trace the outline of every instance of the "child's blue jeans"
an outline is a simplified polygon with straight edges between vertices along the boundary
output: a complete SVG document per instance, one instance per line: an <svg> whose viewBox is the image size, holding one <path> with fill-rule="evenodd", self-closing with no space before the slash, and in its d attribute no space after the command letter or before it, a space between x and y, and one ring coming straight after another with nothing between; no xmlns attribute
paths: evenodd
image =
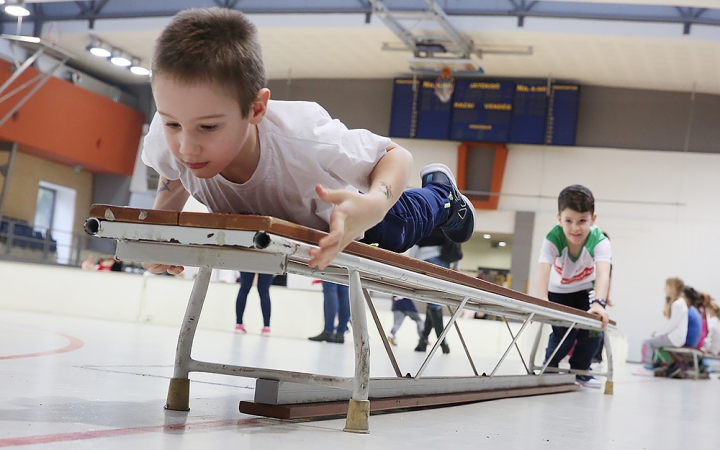
<svg viewBox="0 0 720 450"><path fill-rule="evenodd" d="M437 183L430 183L423 188L406 190L380 223L365 232L365 236L361 241L367 244L377 244L381 248L395 252L402 253L410 248L421 239L431 233L435 228L448 220L449 216L449 210L446 206L451 189L449 186Z"/></svg>

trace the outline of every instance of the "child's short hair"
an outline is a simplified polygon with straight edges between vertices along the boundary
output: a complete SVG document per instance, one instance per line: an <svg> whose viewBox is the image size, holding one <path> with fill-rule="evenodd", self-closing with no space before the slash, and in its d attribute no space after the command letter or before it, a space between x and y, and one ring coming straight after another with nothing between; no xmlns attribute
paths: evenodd
<svg viewBox="0 0 720 450"><path fill-rule="evenodd" d="M587 188L581 185L572 185L563 189L559 195L558 200L558 213L562 213L563 210L568 209L582 213L591 212L589 213L594 214L594 197L591 191Z"/></svg>
<svg viewBox="0 0 720 450"><path fill-rule="evenodd" d="M213 82L226 91L238 101L243 117L247 117L258 91L265 87L266 81L261 49L258 39L256 27L240 11L214 7L203 9L191 9L179 12L160 35L156 44L151 68L153 77L167 77L175 81L186 83Z"/></svg>

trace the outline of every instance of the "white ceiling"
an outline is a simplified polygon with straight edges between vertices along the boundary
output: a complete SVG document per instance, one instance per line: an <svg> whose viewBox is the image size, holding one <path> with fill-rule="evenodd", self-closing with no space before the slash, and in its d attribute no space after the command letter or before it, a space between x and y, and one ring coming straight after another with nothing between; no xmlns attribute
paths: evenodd
<svg viewBox="0 0 720 450"><path fill-rule="evenodd" d="M478 46L533 46L533 54L529 56L485 55L480 64L487 76L559 78L579 81L584 84L634 88L700 92L720 94L720 27L694 25L690 36L682 36L682 25L562 19L526 18L524 28L518 28L516 18L465 17L451 16L449 21L470 36ZM364 24L365 16L361 14L327 15L274 15L250 15L259 27L268 79L285 79L290 72L293 78L387 78L407 74L407 59L412 56L410 52L382 51L383 42L400 43L399 39L375 17L370 24ZM125 83L138 83L141 79L85 52L91 33L141 59L146 67L149 63L155 39L169 19L98 20L90 31L86 22L62 22L60 47L77 55L76 64L92 72L101 73L106 78ZM720 6L720 0L623 0L622 3L653 4L670 4L678 6ZM599 0L604 3L616 3L611 0Z"/></svg>

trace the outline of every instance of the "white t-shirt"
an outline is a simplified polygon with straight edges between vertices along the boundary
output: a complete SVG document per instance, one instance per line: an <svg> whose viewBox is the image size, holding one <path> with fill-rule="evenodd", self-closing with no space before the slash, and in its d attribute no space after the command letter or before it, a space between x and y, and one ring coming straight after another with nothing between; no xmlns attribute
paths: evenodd
<svg viewBox="0 0 720 450"><path fill-rule="evenodd" d="M680 347L684 346L687 337L688 327L688 307L686 301L683 297L679 297L671 305L670 317L660 330L655 333L656 336L661 336L666 335L672 344L673 346Z"/></svg>
<svg viewBox="0 0 720 450"><path fill-rule="evenodd" d="M708 333L704 341L704 346L708 351L710 353L716 356L720 353L720 320L714 316L708 315L707 321Z"/></svg>
<svg viewBox="0 0 720 450"><path fill-rule="evenodd" d="M548 291L555 293L571 293L593 288L596 275L595 266L597 262L604 261L611 263L611 249L609 241L598 227L593 226L577 258L573 259L570 255L567 240L561 227L557 224L547 235L541 248L539 262L551 264L551 268Z"/></svg>
<svg viewBox="0 0 720 450"><path fill-rule="evenodd" d="M369 188L369 176L377 163L385 154L392 140L374 134L366 130L350 130L338 120L334 119L318 104L309 102L269 101L266 117L258 125L260 144L260 163L248 182L241 184L230 182L219 174L212 178L204 179L195 177L188 168L174 158L170 152L164 136L162 119L157 113L144 140L142 156L143 162L169 180L180 180L187 191L212 212L222 213L268 215L327 232L333 205L320 200L315 191L315 185L319 183L328 188L367 192Z"/></svg>

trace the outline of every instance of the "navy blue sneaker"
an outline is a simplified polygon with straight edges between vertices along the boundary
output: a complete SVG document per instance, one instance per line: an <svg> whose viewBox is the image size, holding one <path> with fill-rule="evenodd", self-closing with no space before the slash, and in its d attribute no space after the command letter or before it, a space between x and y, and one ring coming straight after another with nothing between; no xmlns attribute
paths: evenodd
<svg viewBox="0 0 720 450"><path fill-rule="evenodd" d="M441 229L446 236L454 242L461 243L468 241L471 237L474 231L475 225L475 210L469 199L460 193L453 175L449 168L442 164L436 163L425 166L420 173L423 187L432 182L446 185L451 187L451 192L448 197L448 202L444 207L450 209L450 214L448 220L440 226Z"/></svg>

